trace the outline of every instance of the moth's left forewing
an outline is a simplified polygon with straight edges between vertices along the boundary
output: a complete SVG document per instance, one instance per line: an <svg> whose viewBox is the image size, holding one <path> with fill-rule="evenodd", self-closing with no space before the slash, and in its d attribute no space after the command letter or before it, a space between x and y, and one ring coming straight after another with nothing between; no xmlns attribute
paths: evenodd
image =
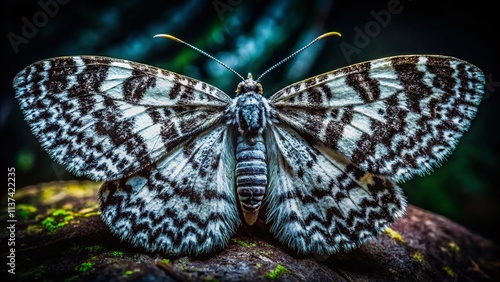
<svg viewBox="0 0 500 282"><path fill-rule="evenodd" d="M76 174L88 176L95 180L112 180L128 176L153 163L189 137L197 134L217 123L224 117L224 109L231 101L230 97L214 87L197 80L155 67L113 58L93 56L74 56L53 58L37 62L27 67L16 76L14 83L17 98L25 118L44 149L57 161Z"/></svg>
<svg viewBox="0 0 500 282"><path fill-rule="evenodd" d="M337 151L366 171L386 176L396 181L407 179L413 175L428 172L444 160L455 147L462 134L467 130L481 100L484 90L484 76L478 68L464 61L450 57L431 55L409 55L392 57L357 64L314 77L289 86L270 97L270 105L275 109L277 120L290 126L302 134L320 142Z"/></svg>

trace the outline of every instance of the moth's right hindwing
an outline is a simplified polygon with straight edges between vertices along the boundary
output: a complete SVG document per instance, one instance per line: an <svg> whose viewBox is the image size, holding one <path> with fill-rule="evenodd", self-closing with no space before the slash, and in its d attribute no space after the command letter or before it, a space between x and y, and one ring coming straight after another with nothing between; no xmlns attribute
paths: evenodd
<svg viewBox="0 0 500 282"><path fill-rule="evenodd" d="M266 134L266 140L269 150L269 169L270 181L266 198L268 210L267 220L271 225L271 230L281 242L300 253L331 254L341 251L349 251L382 232L389 224L404 214L406 202L400 188L383 177L364 172L357 166L332 150L319 143L312 143L287 126L273 126Z"/></svg>

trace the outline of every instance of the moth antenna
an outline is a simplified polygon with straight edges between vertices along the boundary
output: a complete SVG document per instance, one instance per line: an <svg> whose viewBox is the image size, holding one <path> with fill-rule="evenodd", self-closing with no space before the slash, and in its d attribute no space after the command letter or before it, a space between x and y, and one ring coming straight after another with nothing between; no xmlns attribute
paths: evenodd
<svg viewBox="0 0 500 282"><path fill-rule="evenodd" d="M153 36L153 38L161 37L163 38L167 38L176 41L185 45L197 51L202 54L218 63L239 77L242 81L246 80L242 76L233 69L221 61L211 55L200 49L174 36L167 34L158 34Z"/></svg>
<svg viewBox="0 0 500 282"><path fill-rule="evenodd" d="M319 40L323 39L323 38L335 35L340 37L342 35L338 32L328 32L319 36L303 47L293 53L287 57L275 64L264 72L258 77L256 81L259 82L263 76L284 63L294 57L301 52L308 48Z"/></svg>

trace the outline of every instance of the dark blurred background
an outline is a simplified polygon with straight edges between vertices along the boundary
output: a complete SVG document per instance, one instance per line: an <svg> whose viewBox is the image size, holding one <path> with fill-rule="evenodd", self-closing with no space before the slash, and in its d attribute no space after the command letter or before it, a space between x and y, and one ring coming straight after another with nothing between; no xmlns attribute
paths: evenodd
<svg viewBox="0 0 500 282"><path fill-rule="evenodd" d="M202 80L232 94L239 80L235 75L198 53L174 41L151 37L159 32L172 34L206 51L227 64L244 76L249 72L257 76L269 67L324 32L335 31L342 33L342 37L331 37L321 41L289 62L267 75L262 82L266 96L294 82L357 62L401 54L440 54L454 56L473 63L483 70L487 81L485 96L470 130L461 140L456 150L443 165L427 176L414 178L402 185L410 203L450 218L483 235L499 242L498 224L500 216L498 183L496 182L499 171L498 136L498 95L500 91L498 10L487 1L372 1L368 4L357 1L331 1L323 0L301 1L278 0L272 1L224 0L206 1L107 1L42 0L38 1L10 1L3 4L1 20L3 37L0 115L1 155L2 168L15 167L17 187L53 180L66 180L76 178L53 162L41 148L24 121L15 99L11 82L16 73L26 66L40 59L66 55L103 55L136 61L167 69Z"/></svg>

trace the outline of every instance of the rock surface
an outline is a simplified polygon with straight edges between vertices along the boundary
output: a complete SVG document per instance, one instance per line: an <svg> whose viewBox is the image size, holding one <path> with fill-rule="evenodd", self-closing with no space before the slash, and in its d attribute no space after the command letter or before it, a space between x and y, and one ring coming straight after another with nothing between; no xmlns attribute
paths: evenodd
<svg viewBox="0 0 500 282"><path fill-rule="evenodd" d="M8 273L4 263L1 275L10 280L25 281L44 280L93 281L118 281L122 280L145 281L320 281L500 281L500 248L492 242L443 217L412 206L408 206L407 215L394 224L383 234L354 251L327 256L300 256L280 245L265 228L256 228L241 227L226 248L200 257L171 257L158 253L148 253L122 242L111 234L100 218L96 200L99 183L70 181L47 183L20 189L16 192L15 274ZM1 246L8 246L9 230L4 228L1 232ZM1 254L4 259L12 253L8 250ZM8 219L3 215L2 222Z"/></svg>

